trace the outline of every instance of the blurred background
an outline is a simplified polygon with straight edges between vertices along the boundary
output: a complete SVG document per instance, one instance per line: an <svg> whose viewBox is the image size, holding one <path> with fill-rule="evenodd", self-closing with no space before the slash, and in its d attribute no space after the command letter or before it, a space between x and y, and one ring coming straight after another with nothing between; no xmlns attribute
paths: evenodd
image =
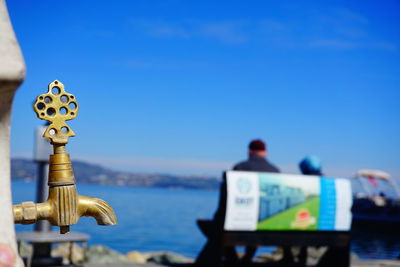
<svg viewBox="0 0 400 267"><path fill-rule="evenodd" d="M161 174L220 178L222 171L231 168L235 162L246 158L248 141L260 137L267 142L270 160L285 173L299 173L297 164L305 155L314 154L322 160L326 176L351 177L359 168L373 168L385 170L398 180L400 176L399 156L400 146L400 89L400 3L394 0L380 1L182 1L30 1L16 0L7 2L9 13L27 65L27 77L15 97L12 126L12 156L16 159L32 159L34 127L43 123L37 119L32 109L34 97L47 91L47 85L56 79L64 83L66 90L76 95L80 108L78 117L69 123L77 136L70 139L67 149L73 160L99 165L107 169L126 173ZM185 191L179 196L156 189L143 193L142 189L98 189L84 185L80 190L105 197L114 206L124 208L122 198L138 197L129 214L123 214L117 229L125 233L136 233L125 237L133 242L123 246L120 239L109 240L115 232L110 228L95 234L93 242L108 243L124 253L135 246L147 250L169 248L192 257L196 255L204 241L194 224L194 218L212 216L217 199L217 191ZM177 220L160 229L153 220L158 240L151 239L154 232L144 233L149 225L135 220L136 212L148 212L149 202L140 202L142 193L155 202L177 207L190 198L180 218L154 209L145 217L164 216ZM177 221L182 223L182 241L189 231L194 237L187 243L164 243L168 238L163 236ZM33 199L34 186L21 185L14 202ZM93 221L76 225L78 230L93 232ZM112 173L105 176L113 179Z"/></svg>
<svg viewBox="0 0 400 267"><path fill-rule="evenodd" d="M252 138L263 138L268 144L271 160L285 172L298 172L297 164L304 155L317 154L323 162L326 175L351 176L359 168L381 168L399 178L400 172L398 153L400 149L399 98L400 61L399 48L400 4L396 1L329 1L321 3L313 1L144 1L44 1L36 2L19 0L7 2L12 21L27 64L27 79L17 93L14 105L12 135L12 152L14 156L31 156L33 147L32 130L39 122L32 110L32 102L37 95L47 90L47 85L56 78L64 83L67 91L76 94L80 107L79 117L69 123L78 136L69 143L69 151L74 157L122 170L133 171L220 175L222 169L230 169L233 163L246 157L246 145Z"/></svg>

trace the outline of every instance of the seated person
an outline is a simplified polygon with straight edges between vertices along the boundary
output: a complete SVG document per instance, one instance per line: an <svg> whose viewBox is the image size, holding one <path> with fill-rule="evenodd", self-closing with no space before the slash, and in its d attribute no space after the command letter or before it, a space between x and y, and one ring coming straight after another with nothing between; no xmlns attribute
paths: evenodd
<svg viewBox="0 0 400 267"><path fill-rule="evenodd" d="M322 170L321 172L322 167L321 160L317 157L312 155L308 155L304 159L300 161L299 166L300 170L303 175L315 175L322 176ZM306 265L307 255L307 247L301 247L300 249L299 260L300 264L301 264L305 266Z"/></svg>
<svg viewBox="0 0 400 267"><path fill-rule="evenodd" d="M270 163L267 159L268 154L265 143L261 140L257 139L250 142L248 149L248 159L235 165L232 170L241 171L270 172L279 173L279 169ZM224 222L225 218L227 189L226 186L226 180L224 176L220 189L220 195L218 208L214 216L214 219L216 236L220 236L223 230ZM208 262L216 262L213 260L219 260L212 257L219 257L216 253L221 246L220 240L208 240L207 244L203 248L198 257L196 263L200 264ZM228 260L233 262L238 260L238 258L234 247L227 247L224 253ZM255 247L246 247L246 253L242 260L243 262L250 262L255 253L256 249Z"/></svg>

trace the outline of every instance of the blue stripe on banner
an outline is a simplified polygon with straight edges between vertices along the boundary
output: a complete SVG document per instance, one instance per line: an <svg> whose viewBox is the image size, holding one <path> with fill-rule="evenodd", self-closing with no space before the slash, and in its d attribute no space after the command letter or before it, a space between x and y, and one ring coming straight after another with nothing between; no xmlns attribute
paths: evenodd
<svg viewBox="0 0 400 267"><path fill-rule="evenodd" d="M318 223L318 230L335 230L336 205L336 197L335 180L327 178L321 178L320 181L321 185L319 214Z"/></svg>

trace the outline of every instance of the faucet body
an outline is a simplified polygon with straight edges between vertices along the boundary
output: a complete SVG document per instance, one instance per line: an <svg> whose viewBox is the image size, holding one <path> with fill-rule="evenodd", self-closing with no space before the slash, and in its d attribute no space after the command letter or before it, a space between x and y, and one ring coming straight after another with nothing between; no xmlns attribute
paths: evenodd
<svg viewBox="0 0 400 267"><path fill-rule="evenodd" d="M65 146L56 146L55 154L50 155L49 176L48 182L49 188L49 195L47 201L43 203L23 202L13 207L14 213L14 219L15 223L28 224L32 224L39 220L47 220L53 225L60 226L60 232L65 233L69 232L69 226L77 223L80 217L85 216L90 216L94 217L99 225L112 225L116 224L116 219L115 214L110 205L101 199L79 195L77 192L73 170L69 154L65 153Z"/></svg>
<svg viewBox="0 0 400 267"><path fill-rule="evenodd" d="M69 226L77 223L80 217L85 216L90 216L94 217L99 225L113 225L117 223L114 211L108 203L100 199L86 196L79 195L76 188L75 179L69 154L67 154L65 149L66 139L65 135L57 138L52 139L52 144L54 148L54 154L50 155L49 174L48 178L49 194L47 201L43 203L25 202L13 206L14 218L14 223L31 224L39 220L48 220L53 226L60 226L60 233L64 234L69 232ZM49 85L49 92L53 83L60 86L61 82L55 81ZM62 140L62 142L57 142L57 140Z"/></svg>

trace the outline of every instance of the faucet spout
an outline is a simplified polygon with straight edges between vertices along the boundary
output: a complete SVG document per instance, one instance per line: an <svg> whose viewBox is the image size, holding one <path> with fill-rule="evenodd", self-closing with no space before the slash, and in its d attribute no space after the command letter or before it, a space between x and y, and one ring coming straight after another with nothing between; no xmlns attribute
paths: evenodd
<svg viewBox="0 0 400 267"><path fill-rule="evenodd" d="M80 216L93 217L96 221L98 225L113 225L117 224L116 216L113 210L109 204L102 199L80 195L78 198L78 205L81 213Z"/></svg>

